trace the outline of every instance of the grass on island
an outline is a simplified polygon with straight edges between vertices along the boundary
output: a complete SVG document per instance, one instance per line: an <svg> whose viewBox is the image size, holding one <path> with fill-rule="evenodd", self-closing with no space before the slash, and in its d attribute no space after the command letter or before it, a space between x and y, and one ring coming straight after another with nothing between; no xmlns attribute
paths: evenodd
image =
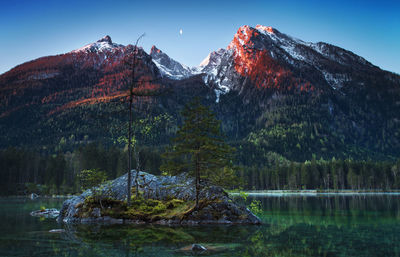
<svg viewBox="0 0 400 257"><path fill-rule="evenodd" d="M103 217L107 216L112 218L119 219L134 220L148 222L154 222L160 220L179 220L179 221L195 219L196 220L207 219L218 220L224 217L223 207L219 205L223 202L219 199L210 200L200 199L198 208L196 208L194 201L189 201L173 198L172 197L167 200L161 200L145 198L142 193L137 196L132 191L131 204L129 207L126 201L117 200L110 197L102 197L90 196L85 199L84 202L80 203L75 206L78 210L75 216L80 218ZM246 219L248 215L240 215L238 219ZM205 208L211 206L211 208Z"/></svg>
<svg viewBox="0 0 400 257"><path fill-rule="evenodd" d="M205 200L200 200L199 203L198 209L195 208L195 201L185 201L180 199L172 198L165 200L161 200L145 198L141 192L137 197L133 187L132 191L131 204L129 207L126 201L117 200L110 197L103 198L103 197L90 196L86 198L84 202L77 205L78 211L75 217L86 218L98 216L98 210L100 210L100 214L102 217L107 216L118 219L138 220L148 222L153 222L159 220L183 220L189 216L192 212L197 211L200 215L207 211L203 209L211 204L221 202L217 198L213 201ZM213 218L218 219L220 218L221 214L216 211L212 211Z"/></svg>
<svg viewBox="0 0 400 257"><path fill-rule="evenodd" d="M167 201L164 201L152 199L146 199L141 196L137 197L133 196L131 202L131 206L127 205L126 201L122 201L110 198L98 199L92 196L88 196L83 203L78 204L79 210L77 216L83 218L94 217L93 213L97 208L100 209L101 216L107 216L118 219L125 219L149 221L153 221L165 219L181 219L189 212L193 209L194 203L193 201L185 201L178 199L171 199Z"/></svg>

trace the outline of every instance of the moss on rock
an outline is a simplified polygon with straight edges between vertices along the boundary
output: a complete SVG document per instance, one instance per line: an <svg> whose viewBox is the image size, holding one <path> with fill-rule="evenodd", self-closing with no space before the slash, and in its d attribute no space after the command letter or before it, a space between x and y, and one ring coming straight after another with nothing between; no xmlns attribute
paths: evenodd
<svg viewBox="0 0 400 257"><path fill-rule="evenodd" d="M180 199L172 199L167 201L163 201L154 199L146 199L142 197L132 197L131 206L127 205L126 201L122 201L109 198L98 200L90 196L86 198L84 202L77 205L78 211L76 217L81 218L97 217L96 212L100 211L101 216L108 216L112 218L133 220L154 221L164 219L181 219L187 211L193 208L194 202L192 201L184 201Z"/></svg>

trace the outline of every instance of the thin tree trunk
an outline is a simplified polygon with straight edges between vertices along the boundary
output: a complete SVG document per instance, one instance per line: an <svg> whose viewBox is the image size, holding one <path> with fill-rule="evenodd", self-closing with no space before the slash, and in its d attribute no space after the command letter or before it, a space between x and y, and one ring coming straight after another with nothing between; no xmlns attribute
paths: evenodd
<svg viewBox="0 0 400 257"><path fill-rule="evenodd" d="M131 200L131 166L132 150L131 141L132 113L133 96L132 94L133 86L131 86L131 88L130 93L131 91L129 106L129 119L128 138L128 172L127 191L127 202L128 206L130 206Z"/></svg>
<svg viewBox="0 0 400 257"><path fill-rule="evenodd" d="M135 187L136 191L135 194L137 198L139 195L139 188L138 179L140 166L139 153L137 145L137 143L136 141L134 153L135 154L136 166L136 170L135 183Z"/></svg>
<svg viewBox="0 0 400 257"><path fill-rule="evenodd" d="M132 81L130 86L129 105L129 116L128 137L128 170L127 197L128 197L127 201L127 205L130 206L131 202L131 174L132 166L131 168L132 160L132 129L132 120L133 110L132 112L133 104L133 98L134 96L133 91L135 84L135 71L137 52L137 45L139 41L144 35L143 33L137 40L134 47L134 52L132 68Z"/></svg>
<svg viewBox="0 0 400 257"><path fill-rule="evenodd" d="M196 207L195 205L196 211L199 207L199 188L200 176L199 165L198 154L196 154L196 173L195 177L196 183Z"/></svg>
<svg viewBox="0 0 400 257"><path fill-rule="evenodd" d="M132 186L131 184L132 156L132 123L133 117L132 119L133 111L132 112L133 104L133 90L135 83L135 73L136 57L137 45L139 38L136 43L135 45L134 52L134 57L132 71L132 82L130 87L129 106L129 115L128 136L128 182L127 184L128 196L127 203L129 207L131 203L131 190Z"/></svg>

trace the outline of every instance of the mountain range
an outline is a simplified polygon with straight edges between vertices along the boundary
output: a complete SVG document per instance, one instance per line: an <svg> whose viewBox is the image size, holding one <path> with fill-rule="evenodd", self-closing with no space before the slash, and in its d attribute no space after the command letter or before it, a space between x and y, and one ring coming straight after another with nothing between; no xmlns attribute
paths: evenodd
<svg viewBox="0 0 400 257"><path fill-rule="evenodd" d="M194 97L200 97L216 114L229 141L238 149L240 162L247 165L253 164L262 165L271 155L298 161L320 158L391 159L400 157L400 75L383 70L350 51L323 42L309 43L280 32L275 28L258 25L240 27L227 47L212 52L196 67L188 67L174 60L155 46L147 53L139 46L114 44L109 36L76 50L60 55L43 57L17 66L0 76L0 149L11 146L28 147L52 152L70 150L85 142L101 142L106 145L122 144L120 139L125 135L127 118L126 101L129 85L134 81L137 88L158 92L156 96L135 97L135 116L138 123L151 122L152 136L142 142L154 147L167 144L181 123L180 110ZM136 60L132 79L132 57Z"/></svg>

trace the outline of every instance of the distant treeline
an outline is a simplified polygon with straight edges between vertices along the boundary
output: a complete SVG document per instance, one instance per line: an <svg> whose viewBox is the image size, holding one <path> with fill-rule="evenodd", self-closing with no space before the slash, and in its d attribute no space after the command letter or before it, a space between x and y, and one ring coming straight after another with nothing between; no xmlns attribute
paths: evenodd
<svg viewBox="0 0 400 257"><path fill-rule="evenodd" d="M383 190L400 189L400 159L397 163L389 162L364 161L344 160L317 160L313 159L312 161L307 161L303 163L291 162L287 165L282 165L274 167L242 167L239 175L244 181L245 189L272 190L292 189L296 190L301 189L332 189L336 190L345 189L351 189L355 190L364 189L370 190L379 189Z"/></svg>
<svg viewBox="0 0 400 257"><path fill-rule="evenodd" d="M33 192L47 195L76 193L80 191L80 186L77 177L80 171L87 169L95 169L105 171L108 179L113 179L127 172L127 155L125 150L114 147L106 149L102 145L93 144L89 144L78 148L72 152L63 153L48 155L41 154L27 150L12 148L0 151L0 195L19 195ZM143 147L140 152L141 164L141 169L157 174L158 168L161 164L161 159L160 155ZM135 158L133 158L133 167L136 167Z"/></svg>
<svg viewBox="0 0 400 257"><path fill-rule="evenodd" d="M127 157L126 150L115 147L106 148L96 144L89 144L80 147L72 152L60 153L52 155L46 155L27 150L12 148L0 151L0 195L10 195L25 194L33 192L40 194L60 194L77 193L81 190L77 176L81 170L94 169L105 171L109 180L113 179L127 172ZM397 163L391 162L359 161L345 160L314 160L303 162L276 162L276 166L240 166L238 170L238 175L242 180L245 189L334 189L400 189L400 159ZM160 171L162 148L140 148L140 169L158 175ZM133 158L133 167L136 167L135 158ZM271 152L270 157L275 158Z"/></svg>

